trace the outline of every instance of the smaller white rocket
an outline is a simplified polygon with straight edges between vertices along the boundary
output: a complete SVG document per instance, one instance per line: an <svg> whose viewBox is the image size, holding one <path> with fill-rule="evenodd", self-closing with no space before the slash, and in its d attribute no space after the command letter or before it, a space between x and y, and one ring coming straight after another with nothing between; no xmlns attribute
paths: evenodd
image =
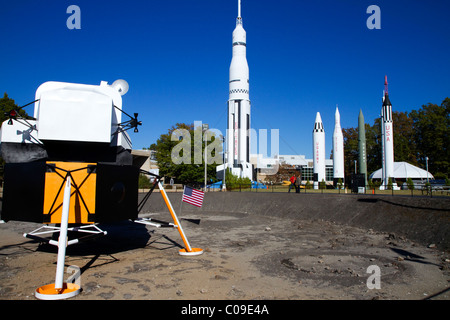
<svg viewBox="0 0 450 320"><path fill-rule="evenodd" d="M394 178L394 158L393 135L393 128L392 109L392 105L389 98L387 76L385 76L385 89L381 113L382 139L382 184L380 187L381 191L387 188L390 178Z"/></svg>
<svg viewBox="0 0 450 320"><path fill-rule="evenodd" d="M325 133L321 117L319 112L317 112L313 133L313 155L314 159L313 163L314 183L314 189L319 189L319 184L322 180L326 181L325 168Z"/></svg>
<svg viewBox="0 0 450 320"><path fill-rule="evenodd" d="M345 177L344 172L344 143L342 129L340 123L340 114L337 106L336 105L335 120L335 128L333 134L333 180L335 187L340 178L343 186Z"/></svg>

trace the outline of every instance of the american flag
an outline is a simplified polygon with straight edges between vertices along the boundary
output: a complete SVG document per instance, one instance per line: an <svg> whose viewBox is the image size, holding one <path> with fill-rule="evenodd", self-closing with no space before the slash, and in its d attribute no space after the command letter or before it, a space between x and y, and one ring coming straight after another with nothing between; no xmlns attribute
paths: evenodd
<svg viewBox="0 0 450 320"><path fill-rule="evenodd" d="M204 192L199 190L197 190L187 186L185 186L183 194L182 201L189 203L198 207L201 207L203 202Z"/></svg>

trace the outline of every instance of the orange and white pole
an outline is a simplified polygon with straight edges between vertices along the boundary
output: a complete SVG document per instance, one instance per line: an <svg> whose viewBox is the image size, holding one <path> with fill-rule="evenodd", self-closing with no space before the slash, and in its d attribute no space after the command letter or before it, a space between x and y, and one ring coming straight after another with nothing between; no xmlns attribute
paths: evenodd
<svg viewBox="0 0 450 320"><path fill-rule="evenodd" d="M62 291L63 287L63 280L65 260L65 256L67 244L67 237L69 213L71 192L71 180L70 176L67 176L66 185L65 184L63 203L61 219L59 239L58 242L58 248L57 267L55 281L55 289L58 291Z"/></svg>
<svg viewBox="0 0 450 320"><path fill-rule="evenodd" d="M175 226L178 230L184 243L185 247L185 249L181 249L179 252L180 255L199 255L203 253L203 250L198 248L191 248L191 247L183 231L181 224L180 224L172 205L169 199L165 190L160 182L158 182L158 186L165 202L175 223Z"/></svg>
<svg viewBox="0 0 450 320"><path fill-rule="evenodd" d="M58 243L58 252L56 274L55 279L55 283L43 286L37 289L36 290L35 295L38 299L47 300L54 300L70 298L78 294L81 288L78 285L70 283L64 283L63 279L64 273L66 248L68 243L67 238L69 214L71 191L71 179L68 174L64 191L63 205L61 217L60 232Z"/></svg>

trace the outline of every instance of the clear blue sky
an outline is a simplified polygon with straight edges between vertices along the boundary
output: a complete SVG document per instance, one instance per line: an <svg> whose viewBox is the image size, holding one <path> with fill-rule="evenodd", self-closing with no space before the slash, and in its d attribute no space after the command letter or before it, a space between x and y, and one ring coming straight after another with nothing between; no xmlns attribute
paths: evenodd
<svg viewBox="0 0 450 320"><path fill-rule="evenodd" d="M384 76L388 75L390 96L394 111L410 111L430 102L439 104L450 95L450 0L419 1L409 0L322 0L312 1L290 0L242 0L242 16L247 35L247 55L250 71L250 97L252 105L252 129L280 129L280 154L300 154L312 159L312 133L316 112L321 113L326 133L326 157L331 153L335 108L338 103L343 128L356 127L360 108L370 125L380 113ZM19 106L33 101L37 87L48 80L92 84L124 78L131 88L123 98L124 110L129 113L138 112L143 123L138 134L130 132L134 149L146 148L175 123L201 121L225 133L227 116L228 80L232 49L231 38L237 14L237 0L192 0L136 1L96 0L46 1L0 1L0 93L6 92ZM79 5L81 12L81 30L69 30L66 26L68 5ZM381 29L369 30L366 26L368 5L377 4L381 10ZM31 105L26 110L31 115L34 109Z"/></svg>

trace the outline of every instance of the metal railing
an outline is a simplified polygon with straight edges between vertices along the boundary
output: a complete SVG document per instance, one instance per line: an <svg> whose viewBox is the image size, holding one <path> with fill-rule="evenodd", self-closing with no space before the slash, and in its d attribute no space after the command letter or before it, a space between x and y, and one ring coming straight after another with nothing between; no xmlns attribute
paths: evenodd
<svg viewBox="0 0 450 320"><path fill-rule="evenodd" d="M325 188L314 189L312 184L308 185L303 184L298 190L294 186L290 186L285 184L256 184L235 184L233 185L227 184L227 190L220 188L212 188L209 186L205 192L241 192L264 193L290 193L313 194L355 194L378 195L385 195L420 196L426 196L433 197L437 196L442 197L450 196L450 186L429 186L415 187L414 189L400 188L390 188L388 187L384 190L380 190L379 186L368 185L364 187L352 188L347 187L335 188L328 184ZM177 185L175 186L165 185L166 192L173 192L182 193L184 189L182 185ZM139 192L145 192L147 189L139 189ZM199 187L198 189L204 189Z"/></svg>

